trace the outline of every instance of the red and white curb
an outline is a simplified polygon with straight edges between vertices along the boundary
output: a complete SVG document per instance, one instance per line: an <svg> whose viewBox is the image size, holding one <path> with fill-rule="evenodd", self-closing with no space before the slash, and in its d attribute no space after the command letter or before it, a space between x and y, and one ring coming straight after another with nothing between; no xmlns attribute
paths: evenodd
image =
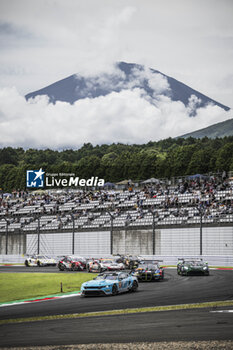
<svg viewBox="0 0 233 350"><path fill-rule="evenodd" d="M30 304L35 302L39 302L46 301L54 300L78 296L82 295L81 294L81 292L76 292L78 293L62 295L54 296L48 296L43 298L27 299L21 301L17 301L8 303L4 303L0 304L0 307L5 307L10 306L21 305Z"/></svg>

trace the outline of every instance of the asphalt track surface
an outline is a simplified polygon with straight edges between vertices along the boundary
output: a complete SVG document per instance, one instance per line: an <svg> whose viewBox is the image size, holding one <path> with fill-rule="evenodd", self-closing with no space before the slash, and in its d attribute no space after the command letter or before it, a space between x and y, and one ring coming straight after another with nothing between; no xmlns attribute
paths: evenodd
<svg viewBox="0 0 233 350"><path fill-rule="evenodd" d="M67 319L0 325L0 346L64 345L69 344L140 342L175 341L184 340L188 341L209 340L233 340L233 312L228 312L232 307L225 307L171 311L164 311L125 315L103 316L74 319ZM196 276L182 277L177 274L175 269L165 269L165 280L161 282L148 282L140 283L138 292L121 294L114 297L92 297L86 298L74 297L0 308L0 320L28 317L92 312L96 311L117 310L121 309L171 305L217 301L233 300L233 271L211 270L210 276ZM21 272L32 271L44 272L44 269L19 267L11 268L1 267L1 269ZM46 272L59 271L55 268L46 268Z"/></svg>

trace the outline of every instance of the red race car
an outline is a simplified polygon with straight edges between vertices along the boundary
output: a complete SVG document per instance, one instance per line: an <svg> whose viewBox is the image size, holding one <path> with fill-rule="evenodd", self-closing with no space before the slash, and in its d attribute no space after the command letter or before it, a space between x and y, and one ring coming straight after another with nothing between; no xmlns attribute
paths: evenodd
<svg viewBox="0 0 233 350"><path fill-rule="evenodd" d="M72 256L65 256L59 261L57 265L60 271L66 271L64 270L75 271L83 271L86 267L86 259L82 257Z"/></svg>

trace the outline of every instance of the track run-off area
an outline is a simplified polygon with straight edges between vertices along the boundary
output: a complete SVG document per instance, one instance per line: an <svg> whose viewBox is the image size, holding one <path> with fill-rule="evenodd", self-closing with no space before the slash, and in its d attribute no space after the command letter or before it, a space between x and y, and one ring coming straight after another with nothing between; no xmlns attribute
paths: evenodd
<svg viewBox="0 0 233 350"><path fill-rule="evenodd" d="M210 276L179 276L174 268L165 268L165 281L155 282L140 282L137 293L126 293L111 297L85 297L75 296L58 299L51 299L0 308L0 347L21 346L65 345L72 344L113 343L175 341L194 341L233 340L233 270L210 270ZM11 267L0 267L0 273L9 272L58 272L58 268L27 268L23 266ZM65 273L75 274L78 272L60 272Z"/></svg>

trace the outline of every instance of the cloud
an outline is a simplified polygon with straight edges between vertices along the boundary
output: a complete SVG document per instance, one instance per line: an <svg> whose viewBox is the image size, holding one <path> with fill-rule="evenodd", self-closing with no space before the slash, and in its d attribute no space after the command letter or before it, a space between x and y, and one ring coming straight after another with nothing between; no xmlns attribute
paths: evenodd
<svg viewBox="0 0 233 350"><path fill-rule="evenodd" d="M170 87L166 77L159 73L153 72L150 68L146 67L142 67L140 68L134 68L132 74L133 77L131 81L135 84L135 81L138 81L141 85L146 80L148 85L154 92L154 97L156 98L158 94L161 94L170 90Z"/></svg>
<svg viewBox="0 0 233 350"><path fill-rule="evenodd" d="M191 95L188 100L188 104L187 109L189 111L189 115L191 116L195 116L196 112L196 109L200 106L202 101L201 101L200 97L199 99L196 95Z"/></svg>
<svg viewBox="0 0 233 350"><path fill-rule="evenodd" d="M83 76L77 75L77 78L83 82L81 90L79 83L77 87L78 91L77 92L80 97L91 97L96 96L95 94L97 90L101 91L100 95L109 93L111 91L119 92L124 89L125 90L131 90L135 88L143 87L151 90L149 97L148 90L143 97L152 103L156 103L158 95L166 93L167 95L170 91L170 87L166 76L151 70L150 68L139 65L134 67L127 75L120 69L118 65L113 65L110 71L101 74L95 75L90 75L90 74Z"/></svg>
<svg viewBox="0 0 233 350"><path fill-rule="evenodd" d="M189 118L189 107L185 107L181 102L173 102L168 96L160 95L155 106L145 98L145 90L136 87L132 89L126 89L119 92L113 92L107 95L92 99L86 98L78 101L72 105L62 102L51 104L46 96L39 96L28 101L13 88L0 89L0 146L24 147L61 149L66 148L79 148L85 141L94 144L99 144L116 142L131 143L141 143L181 135L233 117L232 111L226 112L217 106L209 105L204 108L198 108L195 118Z"/></svg>

